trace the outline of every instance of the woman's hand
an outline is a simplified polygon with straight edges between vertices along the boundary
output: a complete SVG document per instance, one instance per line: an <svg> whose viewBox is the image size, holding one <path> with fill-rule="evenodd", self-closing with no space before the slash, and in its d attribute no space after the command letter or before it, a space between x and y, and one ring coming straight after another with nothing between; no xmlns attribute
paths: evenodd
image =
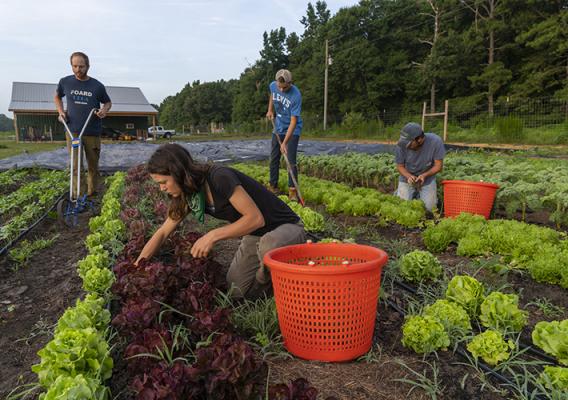
<svg viewBox="0 0 568 400"><path fill-rule="evenodd" d="M191 249L191 255L195 258L202 258L207 256L213 247L216 242L215 235L214 231L211 231L206 234L197 240L193 245Z"/></svg>

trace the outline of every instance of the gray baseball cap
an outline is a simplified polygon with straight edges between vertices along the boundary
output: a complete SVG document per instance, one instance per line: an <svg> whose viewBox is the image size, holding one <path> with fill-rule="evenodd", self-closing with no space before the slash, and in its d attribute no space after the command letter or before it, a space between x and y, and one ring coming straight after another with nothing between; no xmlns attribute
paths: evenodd
<svg viewBox="0 0 568 400"><path fill-rule="evenodd" d="M281 69L276 73L275 80L278 81L281 79L283 79L285 83L289 83L292 82L292 75L290 71L285 69Z"/></svg>
<svg viewBox="0 0 568 400"><path fill-rule="evenodd" d="M418 123L410 122L403 127L400 132L400 136L398 144L402 147L407 147L415 139L420 136L424 133L421 126Z"/></svg>

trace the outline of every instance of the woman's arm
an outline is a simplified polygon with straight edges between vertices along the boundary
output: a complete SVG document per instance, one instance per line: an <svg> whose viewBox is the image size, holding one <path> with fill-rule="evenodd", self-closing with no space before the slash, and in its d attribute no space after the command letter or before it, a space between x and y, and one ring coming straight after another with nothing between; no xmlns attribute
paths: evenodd
<svg viewBox="0 0 568 400"><path fill-rule="evenodd" d="M146 244L140 254L135 263L136 266L138 263L141 259L150 259L159 249L168 237L175 229L182 220L176 221L168 217L161 227L157 230Z"/></svg>
<svg viewBox="0 0 568 400"><path fill-rule="evenodd" d="M240 237L251 233L265 225L264 217L255 203L241 185L237 185L229 201L233 206L242 216L236 221L228 225L210 231L195 242L191 250L192 256L197 258L207 256L215 243L221 240Z"/></svg>

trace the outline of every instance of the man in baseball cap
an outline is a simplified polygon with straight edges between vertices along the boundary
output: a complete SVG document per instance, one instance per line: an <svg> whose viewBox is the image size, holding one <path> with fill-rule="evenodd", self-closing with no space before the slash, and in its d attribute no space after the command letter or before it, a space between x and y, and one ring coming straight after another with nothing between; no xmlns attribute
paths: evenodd
<svg viewBox="0 0 568 400"><path fill-rule="evenodd" d="M427 210L432 211L437 204L437 188L435 175L443 169L443 159L445 155L445 148L442 139L437 135L433 133L425 133L420 125L411 121L403 127L400 132L400 137L395 150L395 161L400 175L397 191L397 195L403 199L408 200L414 199L417 195L424 203Z"/></svg>
<svg viewBox="0 0 568 400"><path fill-rule="evenodd" d="M300 116L301 111L302 97L300 91L292 82L292 75L290 71L285 69L280 69L275 76L275 80L269 86L270 93L268 105L267 118L274 121L274 128L272 136L270 160L270 171L269 190L274 193L278 193L278 184L280 160L282 154L286 154L296 181L298 181L297 164L297 150L302 128L302 120ZM291 176L288 177L289 198L294 201L299 201L297 189Z"/></svg>
<svg viewBox="0 0 568 400"><path fill-rule="evenodd" d="M401 130L400 134L399 145L407 148L411 145L413 141L424 136L424 133L421 126L418 123L410 122L405 125Z"/></svg>

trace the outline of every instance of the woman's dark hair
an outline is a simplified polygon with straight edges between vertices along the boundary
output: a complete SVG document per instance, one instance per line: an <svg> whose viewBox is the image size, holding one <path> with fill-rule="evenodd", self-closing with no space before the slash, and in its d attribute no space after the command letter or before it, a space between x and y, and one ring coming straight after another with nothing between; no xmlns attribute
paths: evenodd
<svg viewBox="0 0 568 400"><path fill-rule="evenodd" d="M207 174L213 164L205 164L194 161L189 152L183 146L176 144L166 144L159 147L151 156L147 164L147 169L150 174L155 174L172 176L177 185L181 188L182 194L178 197L172 197L168 212L168 216L177 221L181 220L188 214L189 210L187 201L189 197L200 190L205 182Z"/></svg>

